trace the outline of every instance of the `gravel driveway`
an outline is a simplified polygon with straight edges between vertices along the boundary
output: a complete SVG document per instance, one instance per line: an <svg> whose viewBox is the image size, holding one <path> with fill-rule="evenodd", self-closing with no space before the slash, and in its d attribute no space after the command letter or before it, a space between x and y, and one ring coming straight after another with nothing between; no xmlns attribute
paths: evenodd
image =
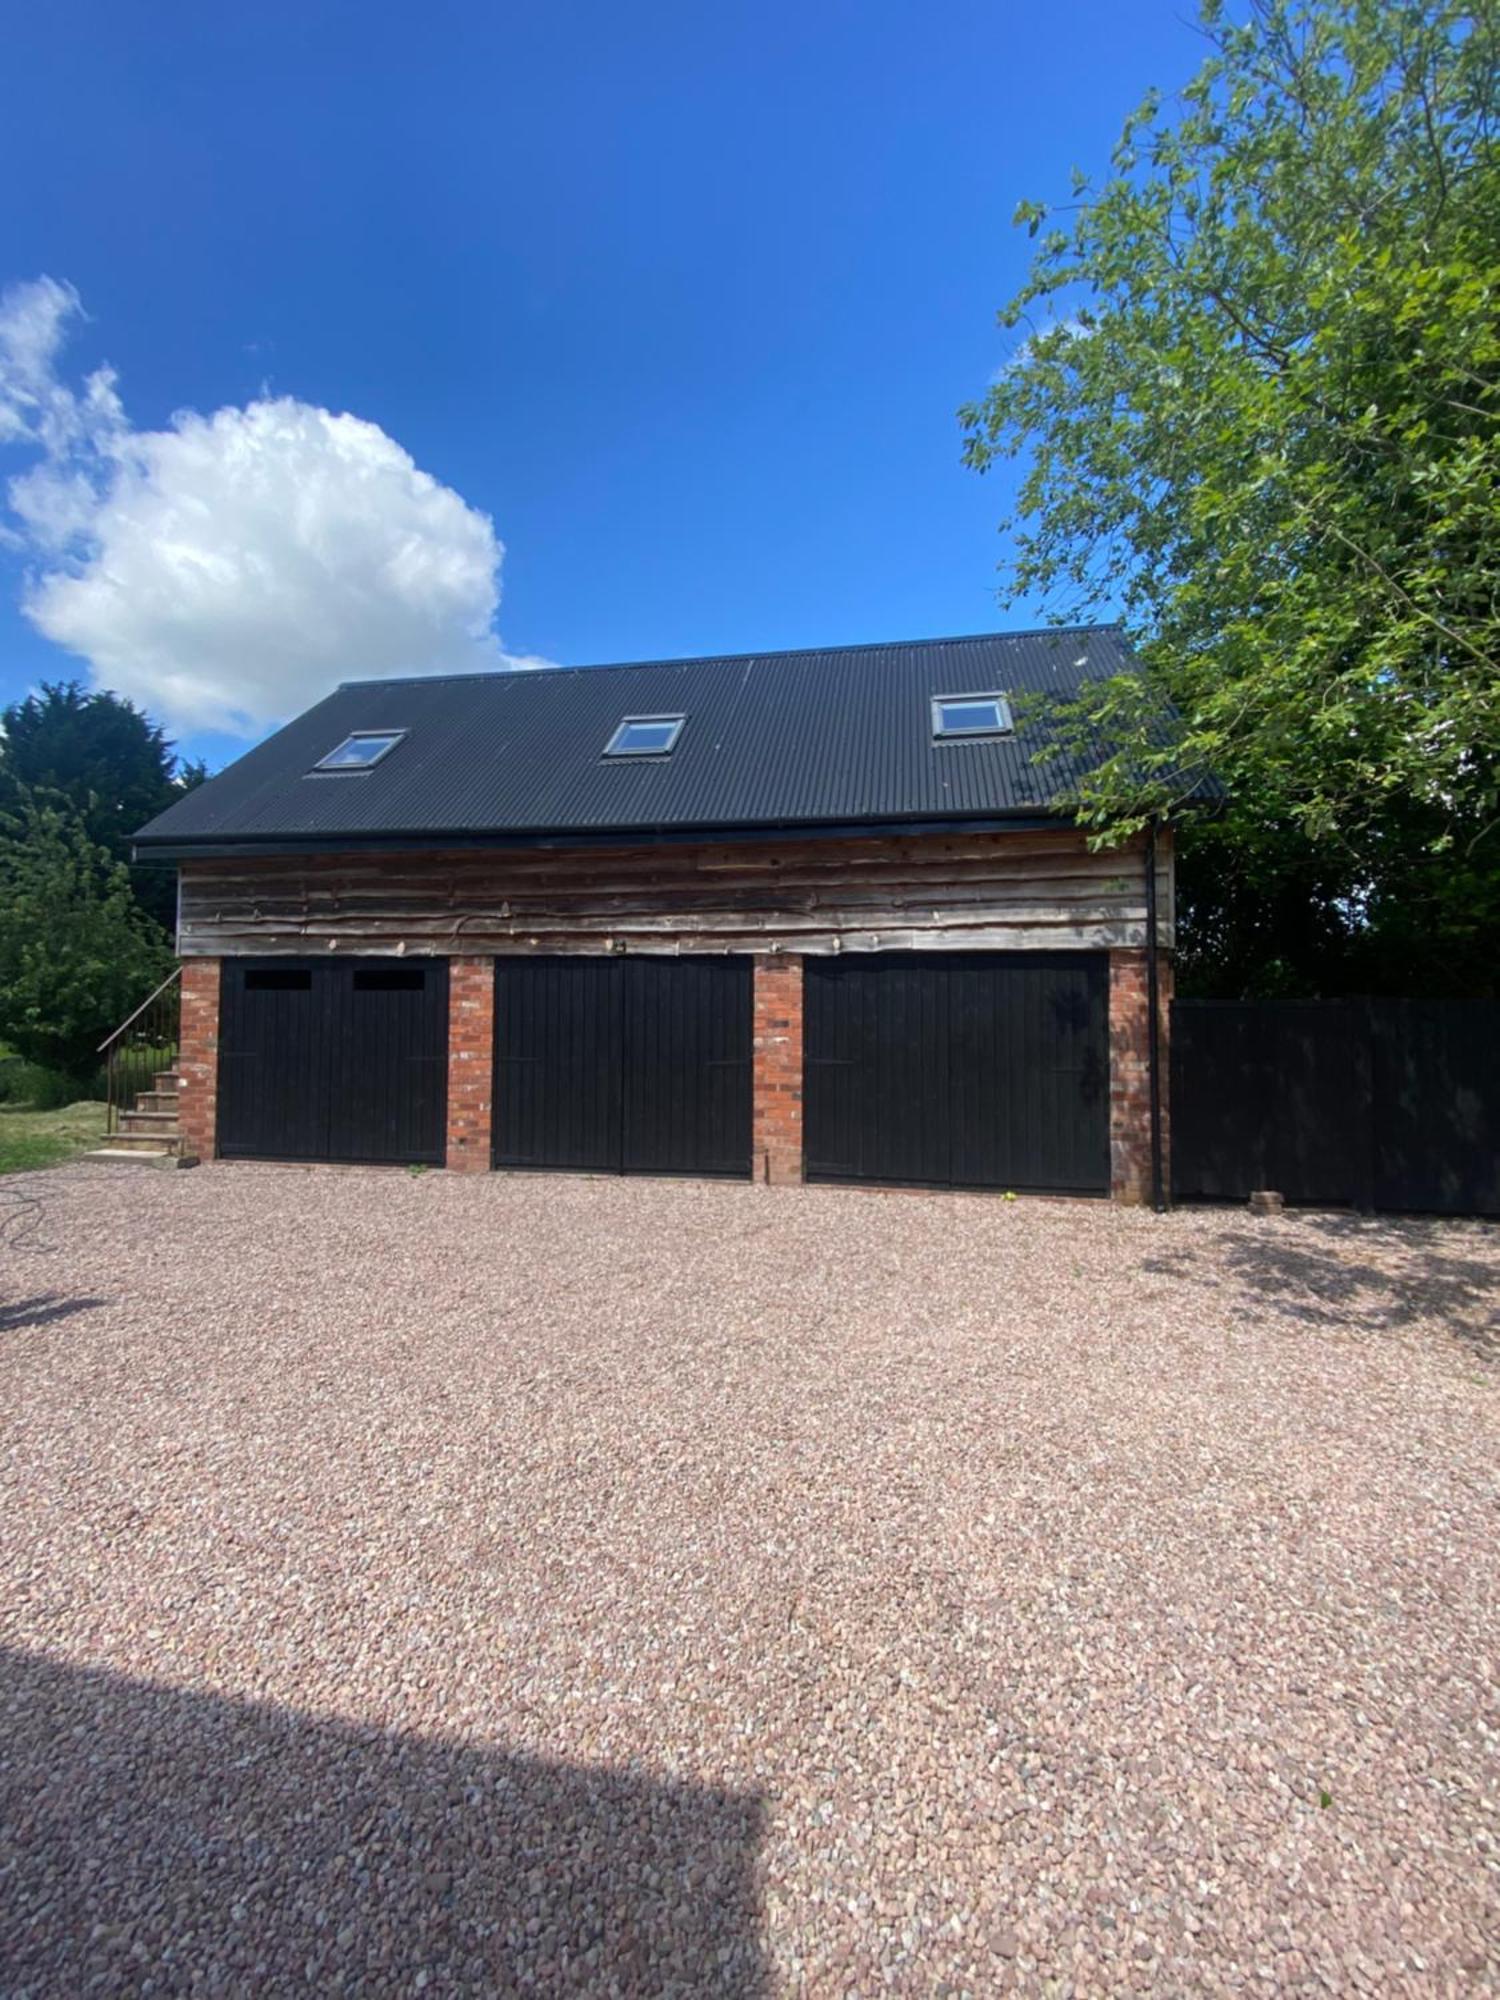
<svg viewBox="0 0 1500 2000"><path fill-rule="evenodd" d="M516 1176L475 1178L242 1166L171 1175L75 1167L0 1183L0 1985L6 1994L555 1993L1455 1993L1498 1980L1500 1230L1478 1226L1115 1211L1103 1205Z"/></svg>

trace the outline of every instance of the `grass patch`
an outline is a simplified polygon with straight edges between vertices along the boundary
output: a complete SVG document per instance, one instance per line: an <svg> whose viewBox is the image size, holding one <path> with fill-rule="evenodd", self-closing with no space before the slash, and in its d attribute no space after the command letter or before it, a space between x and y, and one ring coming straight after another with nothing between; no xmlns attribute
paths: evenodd
<svg viewBox="0 0 1500 2000"><path fill-rule="evenodd" d="M84 1100L51 1111L0 1103L0 1175L60 1164L101 1143L105 1124L105 1107L101 1102Z"/></svg>

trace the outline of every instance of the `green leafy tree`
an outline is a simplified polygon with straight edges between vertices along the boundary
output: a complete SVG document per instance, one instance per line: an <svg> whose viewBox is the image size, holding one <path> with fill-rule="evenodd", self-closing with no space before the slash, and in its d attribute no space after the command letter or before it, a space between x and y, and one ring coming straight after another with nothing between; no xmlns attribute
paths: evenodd
<svg viewBox="0 0 1500 2000"><path fill-rule="evenodd" d="M132 893L127 869L94 840L68 800L56 793L30 793L0 817L0 1036L27 1059L81 1081L93 1074L99 1044L171 969L171 955L159 927L142 911Z"/></svg>
<svg viewBox="0 0 1500 2000"><path fill-rule="evenodd" d="M1022 458L1008 587L1078 619L1122 608L1147 671L1101 683L1055 716L1058 735L1092 751L1075 804L1100 837L1116 837L1177 806L1205 768L1228 787L1227 817L1184 841L1185 915L1219 923L1221 967L1255 956L1257 928L1274 917L1296 960L1271 976L1318 986L1389 976L1413 934L1495 979L1500 873L1500 368L1500 15L1494 0L1256 0L1239 26L1212 0L1201 14L1211 53L1171 118L1153 94L1128 121L1101 185L1078 173L1066 210L1025 202L1017 214L1038 244L1029 277L1000 318L1026 336L984 399L962 412L970 464ZM1287 920L1303 895L1311 901L1299 940ZM1200 974L1214 977L1202 930Z"/></svg>
<svg viewBox="0 0 1500 2000"><path fill-rule="evenodd" d="M20 790L48 790L66 797L94 842L122 861L128 860L131 834L178 797L173 744L135 705L106 690L88 691L77 681L51 684L0 711L0 787L13 805Z"/></svg>
<svg viewBox="0 0 1500 2000"><path fill-rule="evenodd" d="M51 684L0 712L0 808L17 809L28 794L44 790L66 798L91 840L119 861L129 864L131 837L138 828L208 776L202 763L177 761L171 741L140 709L108 690L86 690L77 680ZM132 866L129 879L140 904L169 933L175 922L175 885L171 869Z"/></svg>

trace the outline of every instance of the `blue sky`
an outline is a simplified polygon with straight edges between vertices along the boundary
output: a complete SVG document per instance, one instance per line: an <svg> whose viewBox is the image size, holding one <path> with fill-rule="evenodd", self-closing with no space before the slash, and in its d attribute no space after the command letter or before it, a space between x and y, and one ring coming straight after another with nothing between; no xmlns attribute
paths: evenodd
<svg viewBox="0 0 1500 2000"><path fill-rule="evenodd" d="M1008 220L1020 196L1065 197L1070 166L1102 167L1122 117L1148 83L1175 89L1204 54L1178 0L1059 0L1049 8L967 4L489 5L80 5L64 0L13 15L0 91L10 170L0 180L0 288L51 277L54 291L12 293L10 429L0 379L0 475L31 480L0 520L0 696L73 671L126 687L217 763L340 676L497 660L490 617L508 654L574 663L977 630L1026 620L994 598L1005 483L963 470L954 408L982 387L1007 350L993 313L1025 269L1027 242Z"/></svg>

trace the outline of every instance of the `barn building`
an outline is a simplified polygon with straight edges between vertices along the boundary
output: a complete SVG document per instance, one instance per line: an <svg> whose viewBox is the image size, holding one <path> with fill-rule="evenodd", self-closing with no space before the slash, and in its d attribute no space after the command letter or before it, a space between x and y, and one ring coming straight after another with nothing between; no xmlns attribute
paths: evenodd
<svg viewBox="0 0 1500 2000"><path fill-rule="evenodd" d="M1080 628L739 657L347 683L140 831L137 858L177 865L183 975L177 1109L183 1149L201 1158L416 1163L450 1168L665 1173L1146 1197L1159 1173L1165 1075L1147 998L1154 984L1164 1023L1174 919L1171 834L1096 853L1056 803L1076 773L1066 754L1038 765L1039 730L1019 696L1066 692L1131 664L1114 628Z"/></svg>

